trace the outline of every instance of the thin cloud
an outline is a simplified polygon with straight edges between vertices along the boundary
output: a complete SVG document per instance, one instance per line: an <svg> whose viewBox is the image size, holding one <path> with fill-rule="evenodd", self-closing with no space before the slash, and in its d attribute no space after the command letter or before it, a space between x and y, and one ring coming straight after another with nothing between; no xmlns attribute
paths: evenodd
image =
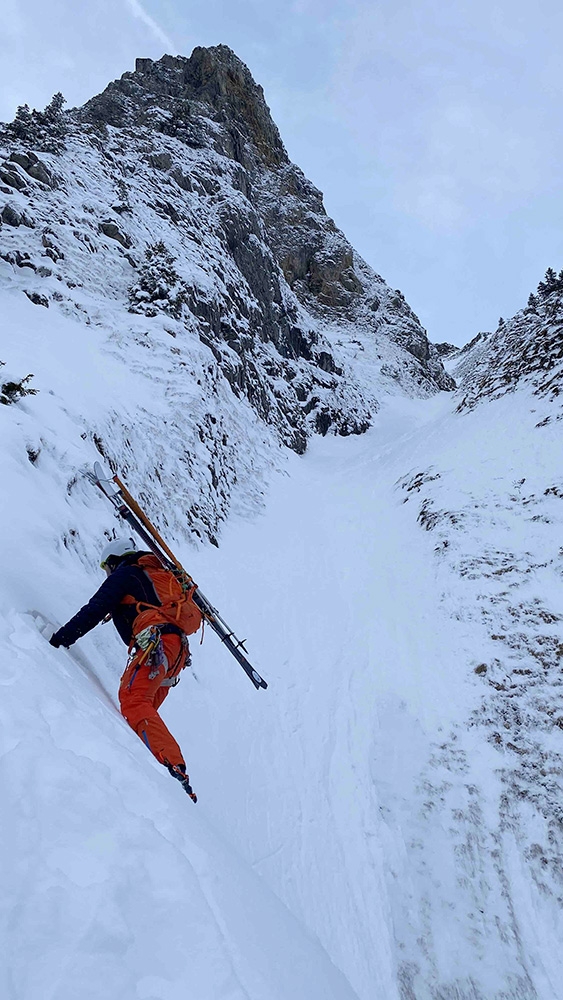
<svg viewBox="0 0 563 1000"><path fill-rule="evenodd" d="M165 47L172 55L176 51L176 47L173 41L162 29L158 24L147 12L138 0L126 0L126 4L129 8L134 17L142 21L151 32Z"/></svg>

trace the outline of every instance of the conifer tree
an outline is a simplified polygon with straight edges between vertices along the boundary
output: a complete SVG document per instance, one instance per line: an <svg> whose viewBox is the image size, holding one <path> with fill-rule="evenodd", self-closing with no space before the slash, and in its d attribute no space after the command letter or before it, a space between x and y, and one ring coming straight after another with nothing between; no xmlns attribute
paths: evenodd
<svg viewBox="0 0 563 1000"><path fill-rule="evenodd" d="M28 145L50 152L59 153L64 149L64 140L68 129L63 110L65 99L61 92L57 92L43 111L31 110L27 104L21 105L17 109L14 121L7 126L7 131L9 135Z"/></svg>
<svg viewBox="0 0 563 1000"><path fill-rule="evenodd" d="M66 100L61 92L57 92L52 98L48 105L44 109L43 115L46 121L56 123L61 123L63 106L66 102Z"/></svg>
<svg viewBox="0 0 563 1000"><path fill-rule="evenodd" d="M61 92L57 92L47 105L42 113L34 112L37 116L41 126L41 147L49 152L58 153L63 151L65 147L65 139L68 132L68 127L63 110L66 100Z"/></svg>
<svg viewBox="0 0 563 1000"><path fill-rule="evenodd" d="M17 107L16 114L12 123L8 124L8 131L13 137L25 142L33 143L37 136L37 124L34 118L34 112L31 111L27 103Z"/></svg>
<svg viewBox="0 0 563 1000"><path fill-rule="evenodd" d="M162 240L148 245L145 251L145 260L139 270L138 280L129 293L131 312L142 312L149 316L155 316L160 309L176 318L180 317L185 296L183 284L175 268L175 259Z"/></svg>
<svg viewBox="0 0 563 1000"><path fill-rule="evenodd" d="M538 285L538 293L544 298L557 288L557 277L554 268L548 267L545 273L544 279Z"/></svg>
<svg viewBox="0 0 563 1000"><path fill-rule="evenodd" d="M13 403L26 396L37 394L38 390L27 385L34 376L29 374L18 381L10 380L0 385L0 403L6 405ZM0 367L4 367L6 362L0 361Z"/></svg>

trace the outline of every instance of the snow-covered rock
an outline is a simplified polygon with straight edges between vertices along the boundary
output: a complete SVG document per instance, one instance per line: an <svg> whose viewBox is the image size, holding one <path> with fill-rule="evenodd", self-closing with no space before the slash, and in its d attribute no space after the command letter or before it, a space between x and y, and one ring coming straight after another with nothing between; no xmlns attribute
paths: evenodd
<svg viewBox="0 0 563 1000"><path fill-rule="evenodd" d="M452 369L459 384L462 395L459 409L471 408L484 399L494 399L525 385L530 385L538 399L555 399L562 391L563 355L563 274L556 278L555 273L549 270L544 281L540 282L537 294L531 294L527 306L509 320L501 319L495 333L480 333L460 351L453 361Z"/></svg>
<svg viewBox="0 0 563 1000"><path fill-rule="evenodd" d="M261 92L243 63L227 48L196 49L190 59L165 57L155 64L146 59L79 110L58 113L55 152L46 152L54 142L45 123L25 141L19 128L5 127L0 142L5 182L0 254L5 262L2 283L27 294L33 303L56 308L96 331L108 350L121 355L125 369L146 371L145 398L161 381L185 389L185 404L198 397L200 410L217 394L247 401L280 442L301 454L311 432L360 433L367 428L386 390L422 395L453 386L419 323L399 292L393 292L355 253L324 211L321 194L289 160ZM188 517L196 529L214 535L228 507L243 441L226 437L219 416L211 424L195 414L189 433L203 438L209 453L205 463L222 487L216 496L207 496ZM358 351L369 352L369 378L358 377L353 363ZM102 442L103 453L115 460L116 452Z"/></svg>

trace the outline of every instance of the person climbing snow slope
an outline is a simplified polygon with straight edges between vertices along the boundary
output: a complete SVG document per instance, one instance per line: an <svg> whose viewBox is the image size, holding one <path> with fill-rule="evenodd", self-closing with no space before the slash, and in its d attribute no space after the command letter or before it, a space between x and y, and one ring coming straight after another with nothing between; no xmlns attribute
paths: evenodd
<svg viewBox="0 0 563 1000"><path fill-rule="evenodd" d="M123 641L128 645L130 656L119 686L119 701L123 716L153 754L183 786L194 802L198 800L191 787L181 749L157 713L171 687L178 683L181 672L190 661L188 635L198 630L202 621L201 613L195 605L190 591L186 592L171 571L164 568L153 553L137 551L133 538L112 540L103 550L100 564L107 574L107 578L90 600L75 616L52 635L50 642L55 648L69 646L109 616Z"/></svg>

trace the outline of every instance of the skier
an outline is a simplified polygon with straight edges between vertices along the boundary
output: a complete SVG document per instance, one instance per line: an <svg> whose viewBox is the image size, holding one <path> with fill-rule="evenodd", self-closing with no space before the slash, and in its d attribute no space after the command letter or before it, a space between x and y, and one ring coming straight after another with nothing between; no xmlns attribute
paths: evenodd
<svg viewBox="0 0 563 1000"><path fill-rule="evenodd" d="M202 618L189 593L185 593L171 571L164 568L153 554L138 551L133 538L121 538L108 543L102 552L100 565L106 572L107 578L90 600L73 618L51 636L51 646L67 648L102 621L111 617L120 636L129 647L130 657L120 683L119 700L123 716L153 754L183 786L194 802L198 800L191 787L181 749L158 714L158 709L168 694L170 688L178 683L182 669L190 663L187 633L193 633L199 628Z"/></svg>

